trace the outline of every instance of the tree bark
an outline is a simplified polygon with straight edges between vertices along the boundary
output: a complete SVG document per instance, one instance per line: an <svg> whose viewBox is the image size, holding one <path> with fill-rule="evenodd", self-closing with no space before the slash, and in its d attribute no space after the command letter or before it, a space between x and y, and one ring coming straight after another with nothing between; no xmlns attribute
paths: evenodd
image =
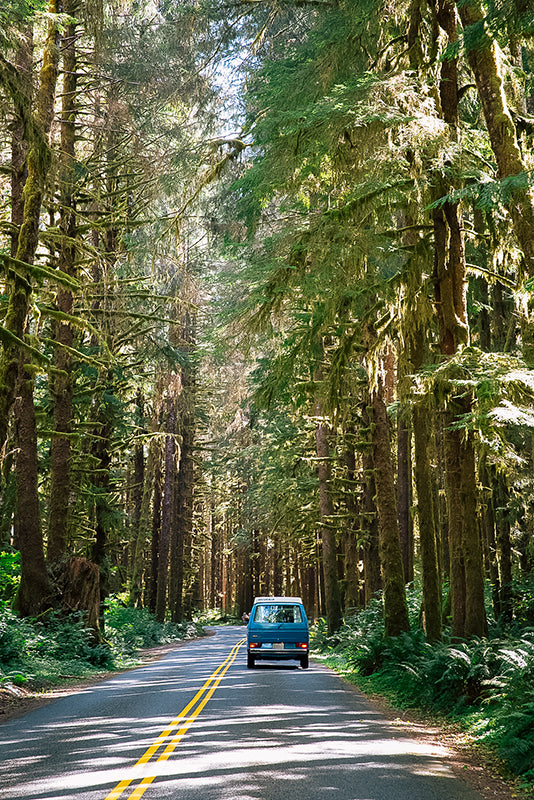
<svg viewBox="0 0 534 800"><path fill-rule="evenodd" d="M154 484L152 516L151 554L150 579L148 593L148 606L151 613L155 614L157 601L158 587L159 561L160 536L161 532L162 500L162 467L163 453L161 458L156 459L154 471Z"/></svg>
<svg viewBox="0 0 534 800"><path fill-rule="evenodd" d="M358 532L360 512L357 493L354 488L356 477L356 459L354 447L350 440L354 440L355 432L352 428L348 431L349 442L345 450L345 464L347 471L348 485L346 503L348 515L348 529L345 536L344 549L345 563L344 576L345 580L344 609L360 607L360 585Z"/></svg>
<svg viewBox="0 0 534 800"><path fill-rule="evenodd" d="M476 45L468 47L467 56L475 81L480 99L493 153L498 166L498 176L502 178L519 175L525 172L525 167L517 140L516 131L509 109L505 91L502 58L498 45L487 31L484 21L486 15L480 0L458 1L458 10L465 32L469 36L471 26L477 25L480 31L484 26L483 36L477 35ZM531 188L518 186L511 190L509 208L515 233L524 257L524 273L529 277L534 276L534 208Z"/></svg>
<svg viewBox="0 0 534 800"><path fill-rule="evenodd" d="M324 573L326 612L327 624L329 633L334 633L342 624L342 612L338 580L336 535L332 527L333 505L330 490L331 474L329 436L327 424L325 423L321 404L317 401L315 411L318 422L316 426L316 451L318 460L319 501L320 509L322 554L322 558Z"/></svg>
<svg viewBox="0 0 534 800"><path fill-rule="evenodd" d="M413 549L413 528L411 512L412 500L412 492L411 477L412 473L411 454L411 432L404 419L399 418L397 425L397 487L399 526L405 583L412 583L414 578Z"/></svg>
<svg viewBox="0 0 534 800"><path fill-rule="evenodd" d="M93 639L97 644L100 640L100 627L99 623L100 603L100 571L98 566L84 558L78 557L70 557L66 563L64 574L64 581L62 589L62 606L66 613L83 612L85 625L93 632Z"/></svg>
<svg viewBox="0 0 534 800"><path fill-rule="evenodd" d="M466 589L465 626L465 635L482 637L487 635L487 626L484 599L484 575L482 551L477 509L476 463L474 441L474 435L471 430L463 433L459 455L461 492L460 499L462 511L462 538L464 557Z"/></svg>
<svg viewBox="0 0 534 800"><path fill-rule="evenodd" d="M400 541L395 487L393 473L389 427L383 394L380 384L371 396L373 460L376 488L376 499L379 523L379 548L383 588L385 632L387 636L396 636L409 630L409 623L405 591L404 574Z"/></svg>
<svg viewBox="0 0 534 800"><path fill-rule="evenodd" d="M165 469L162 505L161 528L159 547L156 604L155 614L158 621L164 622L167 608L167 595L170 545L174 498L174 474L176 466L175 460L176 448L175 442L176 428L176 410L173 400L167 416L165 452Z"/></svg>
<svg viewBox="0 0 534 800"><path fill-rule="evenodd" d="M132 568L132 575L129 599L130 605L140 606L143 587L143 573L145 569L145 552L149 538L151 518L151 504L155 489L156 461L161 458L160 447L156 439L152 437L150 441L146 466L143 472L143 487L138 529L134 544L134 550Z"/></svg>
<svg viewBox="0 0 534 800"><path fill-rule="evenodd" d="M380 567L379 542L379 527L375 501L376 492L375 477L372 452L365 450L362 455L362 465L365 482L362 508L363 516L363 531L364 577L364 598L365 606L382 588L382 581ZM369 428L372 424L365 413L364 418L364 423Z"/></svg>
<svg viewBox="0 0 534 800"><path fill-rule="evenodd" d="M14 96L20 100L19 111L24 115L26 132L30 146L27 161L27 175L24 187L24 211L17 242L16 261L33 264L38 244L42 198L51 163L49 136L53 115L59 60L59 35L57 0L50 0L48 32L43 53L39 89L36 100L37 110L37 120L32 117L30 109L30 97L24 98L19 85L11 76L10 82ZM7 436L9 414L14 401L18 374L20 345L25 333L32 289L31 278L8 269L6 284L9 298L3 327L15 338L5 343L0 364L0 449L4 446Z"/></svg>
<svg viewBox="0 0 534 800"><path fill-rule="evenodd" d="M415 479L417 491L417 505L419 524L419 537L423 591L424 626L427 640L432 642L441 640L442 608L441 581L438 557L436 515L434 505L434 492L432 482L432 470L430 454L430 446L432 441L431 418L428 402L419 401L413 405L413 429L415 456Z"/></svg>
<svg viewBox="0 0 534 800"><path fill-rule="evenodd" d="M450 561L450 586L452 621L452 634L455 639L465 638L466 599L466 590L465 569L462 536L463 519L461 503L460 458L461 446L460 442L461 434L458 430L450 429L451 417L446 417L445 428L443 435L445 468L446 468L446 485L448 528Z"/></svg>
<svg viewBox="0 0 534 800"><path fill-rule="evenodd" d="M22 368L18 394L15 405L15 418L17 449L16 472L18 533L21 562L21 576L16 603L17 612L22 616L37 616L52 605L53 595L47 572L44 553L38 493L37 435L33 394L33 380Z"/></svg>
<svg viewBox="0 0 534 800"><path fill-rule="evenodd" d="M56 344L54 355L55 369L51 379L51 392L54 404L54 429L51 437L50 452L50 501L47 558L49 563L56 563L65 558L70 517L71 463L71 440L73 428L73 378L71 349L74 339L72 322L65 318L56 321L54 337ZM77 58L76 49L76 23L70 23L66 28L62 43L63 59L63 87L61 125L60 188L60 217L59 226L61 234L59 260L60 269L73 278L77 277L75 240L76 232L75 185L74 176L76 115ZM57 308L62 315L71 316L73 308L73 292L60 286L57 295ZM74 8L69 0L65 5L65 13L74 14Z"/></svg>
<svg viewBox="0 0 534 800"><path fill-rule="evenodd" d="M176 478L176 522L173 532L171 551L172 574L171 581L171 612L173 621L180 621L184 615L184 580L186 561L190 559L193 530L193 503L195 476L194 465L196 386L194 355L196 347L196 316L188 307L181 318L179 347L184 357L184 362L181 372L181 381L179 431L181 438L181 446L179 468ZM189 606L186 613L191 614L192 610ZM248 602L248 597L241 601ZM247 567L253 568L250 562Z"/></svg>

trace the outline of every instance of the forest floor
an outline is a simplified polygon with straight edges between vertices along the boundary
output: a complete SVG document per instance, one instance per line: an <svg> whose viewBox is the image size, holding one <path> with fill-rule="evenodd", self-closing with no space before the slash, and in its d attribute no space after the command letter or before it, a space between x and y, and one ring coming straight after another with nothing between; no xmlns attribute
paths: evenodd
<svg viewBox="0 0 534 800"><path fill-rule="evenodd" d="M518 782L502 776L502 765L492 752L475 745L471 739L456 727L444 721L430 721L416 712L396 709L381 696L367 695L368 700L399 730L413 738L431 745L438 744L447 748L450 754L449 763L455 774L461 777L485 800L525 800L534 796L521 789ZM0 724L64 696L70 695L128 670L118 670L113 672L103 672L84 679L67 679L59 686L34 688L0 687ZM186 642L177 641L139 651L137 667L153 662Z"/></svg>

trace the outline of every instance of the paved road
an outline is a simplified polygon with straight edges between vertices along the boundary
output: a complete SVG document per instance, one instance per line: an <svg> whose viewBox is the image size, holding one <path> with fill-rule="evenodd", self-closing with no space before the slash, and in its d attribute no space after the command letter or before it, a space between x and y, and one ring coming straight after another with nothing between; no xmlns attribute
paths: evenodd
<svg viewBox="0 0 534 800"><path fill-rule="evenodd" d="M480 800L448 767L446 751L400 736L361 696L330 671L311 662L308 672L289 663L261 663L253 670L246 669L246 649L240 645L245 628L218 628L215 637L189 643L144 668L129 672L0 725L0 799L5 800L141 800L325 800Z"/></svg>

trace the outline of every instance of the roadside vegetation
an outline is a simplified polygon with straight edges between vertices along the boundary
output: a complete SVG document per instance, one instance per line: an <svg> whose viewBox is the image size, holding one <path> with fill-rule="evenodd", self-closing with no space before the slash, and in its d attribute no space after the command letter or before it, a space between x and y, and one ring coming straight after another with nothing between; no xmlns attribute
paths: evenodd
<svg viewBox="0 0 534 800"><path fill-rule="evenodd" d="M37 618L20 618L14 614L6 597L17 582L13 577L3 583L4 599L0 599L0 688L17 692L12 687L39 690L77 679L135 666L139 663L139 650L203 635L203 627L199 622L191 621L160 623L147 609L128 607L121 597L109 597L105 605L103 622L104 636L97 639L93 630L87 626L82 613L64 614L53 610Z"/></svg>
<svg viewBox="0 0 534 800"><path fill-rule="evenodd" d="M504 629L490 616L489 637L454 642L449 628L445 627L442 642L427 642L421 624L421 592L414 588L407 594L411 629L395 637L385 637L381 598L376 598L364 609L347 615L341 628L333 635L328 634L326 622L320 619L313 635L314 654L365 692L385 696L396 708L418 710L429 716L455 724L469 735L475 745L483 745L496 754L508 776L519 776L519 786L527 790L534 789L534 606L531 584L515 586L518 599L522 598L523 618L515 626Z"/></svg>

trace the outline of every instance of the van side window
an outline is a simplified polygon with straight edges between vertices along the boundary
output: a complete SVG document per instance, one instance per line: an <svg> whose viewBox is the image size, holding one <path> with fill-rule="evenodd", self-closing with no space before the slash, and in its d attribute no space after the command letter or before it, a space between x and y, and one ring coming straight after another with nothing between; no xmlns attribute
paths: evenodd
<svg viewBox="0 0 534 800"><path fill-rule="evenodd" d="M299 606L274 604L270 605L262 605L257 606L254 619L254 623L265 623L269 624L284 623L302 623L302 616Z"/></svg>

